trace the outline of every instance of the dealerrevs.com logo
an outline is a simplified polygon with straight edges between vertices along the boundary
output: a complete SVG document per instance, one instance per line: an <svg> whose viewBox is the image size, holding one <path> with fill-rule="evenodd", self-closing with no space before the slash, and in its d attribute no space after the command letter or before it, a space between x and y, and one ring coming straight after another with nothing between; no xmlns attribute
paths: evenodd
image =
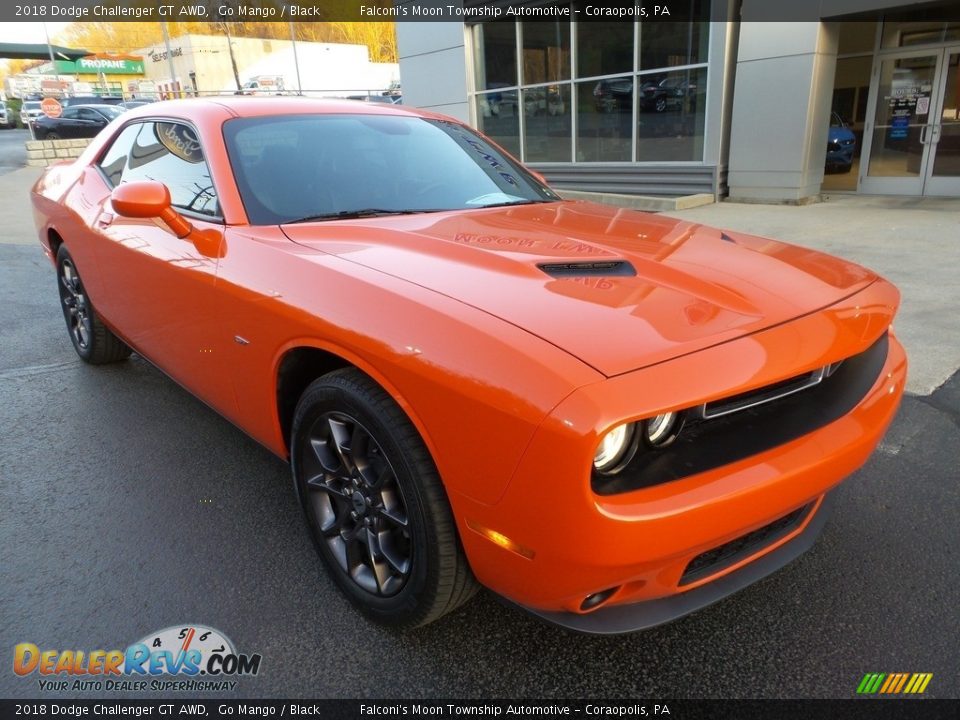
<svg viewBox="0 0 960 720"><path fill-rule="evenodd" d="M16 675L24 677L37 676L40 691L201 691L234 690L238 684L237 677L258 675L262 658L260 654L240 654L224 634L212 628L199 625L171 626L148 636L122 650L71 650L43 649L34 643L20 643L14 647L13 669Z"/></svg>

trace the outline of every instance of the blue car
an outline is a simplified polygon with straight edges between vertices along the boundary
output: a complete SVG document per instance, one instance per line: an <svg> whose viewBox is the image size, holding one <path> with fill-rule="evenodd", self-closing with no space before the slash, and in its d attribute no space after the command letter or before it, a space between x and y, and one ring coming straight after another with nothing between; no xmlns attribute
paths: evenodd
<svg viewBox="0 0 960 720"><path fill-rule="evenodd" d="M828 139L826 157L826 171L850 172L856 147L856 137L853 131L848 127L837 113L831 113L831 124L828 131Z"/></svg>

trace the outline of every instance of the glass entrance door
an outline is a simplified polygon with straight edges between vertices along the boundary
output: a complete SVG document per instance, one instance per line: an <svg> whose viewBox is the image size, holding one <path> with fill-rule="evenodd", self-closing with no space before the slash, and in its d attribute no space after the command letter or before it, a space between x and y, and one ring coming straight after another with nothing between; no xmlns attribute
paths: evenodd
<svg viewBox="0 0 960 720"><path fill-rule="evenodd" d="M867 117L873 120L865 130L860 190L865 193L919 195L923 193L931 157L931 140L934 134L929 119L938 88L942 51L915 51L877 58L878 67L872 79L871 89L872 103Z"/></svg>
<svg viewBox="0 0 960 720"><path fill-rule="evenodd" d="M930 148L931 159L923 194L938 196L960 196L960 46L955 46L944 50L939 81L939 102L932 108L928 144Z"/></svg>

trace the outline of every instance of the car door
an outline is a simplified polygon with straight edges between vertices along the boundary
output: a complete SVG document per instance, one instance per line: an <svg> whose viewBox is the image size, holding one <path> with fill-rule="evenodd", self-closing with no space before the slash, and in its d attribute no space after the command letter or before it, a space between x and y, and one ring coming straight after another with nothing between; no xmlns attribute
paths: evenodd
<svg viewBox="0 0 960 720"><path fill-rule="evenodd" d="M216 192L195 130L186 123L167 121L141 121L125 127L98 163L98 172L103 184L91 225L100 275L103 281L102 312L135 349L218 411L232 416L235 406L232 389L223 365L225 352L215 345L220 321L215 310L217 255L224 228L219 212ZM110 201L110 192L117 184L154 179L169 187L173 207L194 226L194 234L180 239L160 220L128 218L116 214ZM201 250L194 241L198 232L207 236Z"/></svg>
<svg viewBox="0 0 960 720"><path fill-rule="evenodd" d="M77 108L77 118L75 122L75 132L74 137L86 138L90 138L95 136L108 124L108 120L101 114L89 108Z"/></svg>
<svg viewBox="0 0 960 720"><path fill-rule="evenodd" d="M46 126L47 133L54 133L61 138L68 139L76 137L77 128L78 108L64 107L59 118L48 118L41 116Z"/></svg>

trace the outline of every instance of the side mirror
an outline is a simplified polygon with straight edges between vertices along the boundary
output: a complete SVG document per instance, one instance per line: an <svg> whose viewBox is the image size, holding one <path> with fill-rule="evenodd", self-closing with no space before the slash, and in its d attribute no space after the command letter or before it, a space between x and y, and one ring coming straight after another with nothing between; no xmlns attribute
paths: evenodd
<svg viewBox="0 0 960 720"><path fill-rule="evenodd" d="M155 181L139 181L118 185L111 193L111 202L115 212L121 216L133 218L161 219L178 238L186 238L192 231L192 226L185 218L172 208L169 190L163 183Z"/></svg>

